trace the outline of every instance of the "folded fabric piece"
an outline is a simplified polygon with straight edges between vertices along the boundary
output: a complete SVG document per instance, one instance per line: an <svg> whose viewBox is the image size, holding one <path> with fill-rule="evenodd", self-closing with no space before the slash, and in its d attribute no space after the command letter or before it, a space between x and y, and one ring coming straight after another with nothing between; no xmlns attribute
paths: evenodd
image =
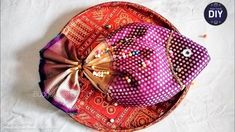
<svg viewBox="0 0 235 132"><path fill-rule="evenodd" d="M210 58L205 48L178 33L165 28L150 24L144 23L130 23L132 24L125 25L112 33L93 49L86 59L81 59L77 53L78 49L75 44L70 41L61 33L45 47L40 52L41 56L40 71L41 80L40 85L42 91L45 98L58 107L66 112L73 112L74 108L73 107L79 97L80 89L80 77L84 75L92 83L95 88L108 95L109 99L122 105L131 106L150 106L170 99L171 98L191 83L194 78L204 69L209 62Z"/></svg>

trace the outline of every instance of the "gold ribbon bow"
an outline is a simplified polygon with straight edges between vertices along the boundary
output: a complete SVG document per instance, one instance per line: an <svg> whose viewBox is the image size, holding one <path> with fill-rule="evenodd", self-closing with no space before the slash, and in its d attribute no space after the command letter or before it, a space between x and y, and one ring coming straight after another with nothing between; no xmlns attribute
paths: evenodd
<svg viewBox="0 0 235 132"><path fill-rule="evenodd" d="M80 93L79 76L83 73L95 87L99 90L104 93L108 93L107 89L113 72L110 68L111 62L111 54L107 44L105 41L101 43L93 49L84 62L79 59L78 58L76 45L68 41L66 37L62 37L64 38L60 40L53 45L48 48L42 53L42 57L44 61L44 72L47 78L43 81L44 87L44 91L50 96L54 98L58 102L70 109L75 104L78 97ZM102 51L98 54L97 51Z"/></svg>

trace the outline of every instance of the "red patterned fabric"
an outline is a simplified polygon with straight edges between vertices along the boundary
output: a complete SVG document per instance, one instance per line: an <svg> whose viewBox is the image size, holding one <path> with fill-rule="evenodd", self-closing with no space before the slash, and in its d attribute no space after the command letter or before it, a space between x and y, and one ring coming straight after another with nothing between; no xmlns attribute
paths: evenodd
<svg viewBox="0 0 235 132"><path fill-rule="evenodd" d="M74 119L78 122L87 126L101 131L116 130L120 130L131 131L143 128L159 121L167 115L179 104L186 94L190 84L187 84L186 88L170 99L171 100L147 107L127 107L108 101L106 95L95 89L89 80L82 74L79 77L74 74L70 74L72 70L74 73L73 65L77 65L75 62L66 60L63 57L58 60L54 60L53 55L59 52L63 52L65 58L69 58L76 61L84 60L89 54L107 35L120 27L129 23L138 22L145 22L164 27L177 32L176 28L165 19L158 14L142 6L130 3L122 2L113 2L109 3L106 3L92 7L84 11L73 18L68 23L57 37L50 42L41 52L41 57L48 60L42 60L40 64L40 72L41 80L45 80L45 78L50 78L54 74L64 68L71 68L66 74L60 74L60 78L68 77L80 81L64 81L67 83L57 87L61 87L60 95L57 97L64 96L68 102L58 102L57 98L52 98L46 93L50 93L50 89L43 89L46 82L42 82L40 83L44 97L53 104L66 112ZM78 94L78 88L80 93L78 98L73 98L77 96L70 96L63 90L65 85L72 87L75 89L74 95ZM53 67L47 66L53 63L53 61L62 62L60 61L66 62L66 65L61 65L57 70L52 72ZM55 43L63 43L63 45L68 50L66 51L61 51L62 47L59 46L52 48L57 50L47 50L54 46ZM76 56L69 56L67 51L73 52L76 52ZM67 105L72 109L68 109L60 104L71 104ZM73 45L78 50L73 51ZM51 86L57 86L57 84L48 84ZM79 83L80 87L74 87ZM57 93L52 92L51 94L57 95ZM44 52L48 52L46 56Z"/></svg>

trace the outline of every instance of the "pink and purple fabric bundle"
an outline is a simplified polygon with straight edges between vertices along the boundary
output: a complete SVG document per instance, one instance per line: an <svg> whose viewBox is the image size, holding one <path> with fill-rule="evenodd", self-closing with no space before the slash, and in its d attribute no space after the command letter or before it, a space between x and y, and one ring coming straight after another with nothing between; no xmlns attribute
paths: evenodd
<svg viewBox="0 0 235 132"><path fill-rule="evenodd" d="M79 97L80 89L80 78L87 78L96 89L105 94L113 101L125 106L150 106L170 99L171 98L191 83L195 78L206 66L210 59L207 50L202 46L198 44L178 33L155 25L144 23L130 23L132 24L125 25L109 35L95 47L85 59L80 57L77 53L78 49L75 44L70 41L62 34L59 35L40 51L41 56L40 69L40 75L41 77L40 86L44 96L52 103L61 109L67 112L73 111L73 107Z"/></svg>

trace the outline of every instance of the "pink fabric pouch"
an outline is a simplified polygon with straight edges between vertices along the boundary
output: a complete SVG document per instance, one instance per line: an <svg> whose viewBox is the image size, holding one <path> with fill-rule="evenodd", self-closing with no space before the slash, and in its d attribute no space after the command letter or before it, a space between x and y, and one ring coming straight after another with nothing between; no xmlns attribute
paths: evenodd
<svg viewBox="0 0 235 132"><path fill-rule="evenodd" d="M66 112L70 112L74 110L74 104L75 104L80 92L80 77L85 76L95 88L108 95L110 101L113 101L119 104L129 106L150 106L170 99L171 98L191 83L195 78L206 66L210 59L207 50L202 46L198 44L178 33L165 28L150 24L144 23L131 23L122 27L115 31L105 38L90 53L87 58L81 58L77 53L78 49L75 43L70 42L64 35L60 34L40 51L41 58L40 67L40 75L41 77L40 86L44 96L52 103Z"/></svg>

